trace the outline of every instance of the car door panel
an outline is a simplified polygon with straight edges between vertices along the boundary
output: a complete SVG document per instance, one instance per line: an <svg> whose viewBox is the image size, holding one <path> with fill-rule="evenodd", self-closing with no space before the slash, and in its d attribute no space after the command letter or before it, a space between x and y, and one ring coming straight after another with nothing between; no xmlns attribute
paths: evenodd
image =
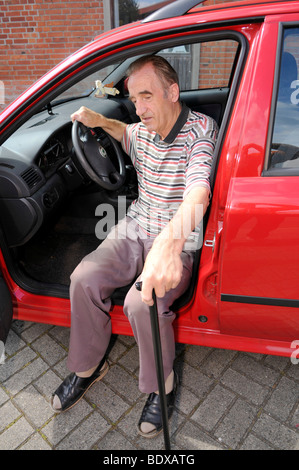
<svg viewBox="0 0 299 470"><path fill-rule="evenodd" d="M3 278L0 273L0 342L5 343L12 321L13 309L11 297L7 286Z"/></svg>
<svg viewBox="0 0 299 470"><path fill-rule="evenodd" d="M299 210L298 177L290 178L285 177L271 178L260 177L260 178L234 178L230 187L227 206L225 212L220 275L220 318L221 332L241 334L245 336L266 337L283 340L291 340L298 336L299 328L299 299L298 276L299 254Z"/></svg>

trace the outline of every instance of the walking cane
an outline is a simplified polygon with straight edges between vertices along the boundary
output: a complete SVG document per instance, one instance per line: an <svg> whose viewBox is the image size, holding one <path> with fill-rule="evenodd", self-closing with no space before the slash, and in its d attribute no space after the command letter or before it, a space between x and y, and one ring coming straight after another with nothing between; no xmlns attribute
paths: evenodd
<svg viewBox="0 0 299 470"><path fill-rule="evenodd" d="M156 297L155 291L153 289L153 298L154 304L150 308L151 327L153 340L153 344L155 359L156 369L158 384L161 411L162 417L162 421L164 437L165 450L170 450L170 443L168 421L167 405L165 389L164 371L163 369L162 352L160 335L157 306ZM141 292L142 282L136 282L135 285L137 289Z"/></svg>

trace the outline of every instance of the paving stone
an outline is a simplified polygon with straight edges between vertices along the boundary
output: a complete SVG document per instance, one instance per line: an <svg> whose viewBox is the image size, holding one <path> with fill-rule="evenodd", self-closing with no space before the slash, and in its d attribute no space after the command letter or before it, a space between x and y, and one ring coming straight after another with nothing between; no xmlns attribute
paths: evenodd
<svg viewBox="0 0 299 470"><path fill-rule="evenodd" d="M52 370L47 370L44 374L34 381L35 388L37 388L44 397L45 397L49 402L52 395L61 383L61 378Z"/></svg>
<svg viewBox="0 0 299 470"><path fill-rule="evenodd" d="M27 343L31 343L46 332L53 328L52 325L45 324L33 323L29 328L25 329L21 336Z"/></svg>
<svg viewBox="0 0 299 470"><path fill-rule="evenodd" d="M112 338L115 337L116 341L119 341L128 347L130 347L137 343L136 342L134 336L122 335L112 335Z"/></svg>
<svg viewBox="0 0 299 470"><path fill-rule="evenodd" d="M65 327L54 326L49 332L49 335L53 338L64 347L67 352L69 345L70 333L70 329Z"/></svg>
<svg viewBox="0 0 299 470"><path fill-rule="evenodd" d="M299 397L297 403L298 403L294 411L294 413L291 421L291 425L299 431Z"/></svg>
<svg viewBox="0 0 299 470"><path fill-rule="evenodd" d="M0 389L0 406L4 403L9 400L9 396L1 387Z"/></svg>
<svg viewBox="0 0 299 470"><path fill-rule="evenodd" d="M119 364L120 364L124 367L131 372L136 374L139 368L139 350L137 345L135 345L135 346L129 349L119 360Z"/></svg>
<svg viewBox="0 0 299 470"><path fill-rule="evenodd" d="M130 403L132 403L142 395L138 388L138 382L136 378L135 378L118 365L116 365L111 367L104 379L104 382L108 382L111 388L113 389Z"/></svg>
<svg viewBox="0 0 299 470"><path fill-rule="evenodd" d="M77 404L77 405L64 413L56 414L53 417L42 429L42 433L44 434L47 439L49 443L55 446L63 439L89 415L93 410L91 406L83 399ZM93 429L91 427L90 432L93 433Z"/></svg>
<svg viewBox="0 0 299 470"><path fill-rule="evenodd" d="M274 450L274 448L268 443L263 442L262 440L252 434L245 439L245 440L240 449L243 450Z"/></svg>
<svg viewBox="0 0 299 470"><path fill-rule="evenodd" d="M119 361L117 360L121 359L124 354L127 350L128 349L125 345L118 341L115 341L112 346L109 350L108 358L109 362L113 363Z"/></svg>
<svg viewBox="0 0 299 470"><path fill-rule="evenodd" d="M245 354L238 356L234 362L233 367L236 370L242 373L251 378L262 385L273 386L280 376L279 372L272 369L259 362Z"/></svg>
<svg viewBox="0 0 299 470"><path fill-rule="evenodd" d="M213 380L206 376L196 369L192 367L185 363L180 377L182 385L186 386L188 388L199 398L203 398L213 384Z"/></svg>
<svg viewBox="0 0 299 470"><path fill-rule="evenodd" d="M19 321L14 321L6 346L5 363L0 365L0 449L43 450L70 449L121 450L156 450L161 453L164 448L163 432L156 439L145 439L137 433L137 424L147 397L138 390L138 349L134 337L113 335L110 346L111 369L101 382L96 383L76 406L64 413L56 414L50 406L51 395L69 373L66 364L70 329L62 327ZM169 425L172 450L183 451L211 449L269 450L299 450L299 366L291 363L290 358L224 350L190 345L176 344L176 366L181 381L175 403L175 409Z"/></svg>
<svg viewBox="0 0 299 470"><path fill-rule="evenodd" d="M198 427L189 421L176 435L174 439L175 444L180 447L178 448L189 450L220 450L224 448L222 444L205 433Z"/></svg>
<svg viewBox="0 0 299 470"><path fill-rule="evenodd" d="M17 334L12 330L11 331L7 339L5 346L5 353L9 356L13 355L14 354L25 347L26 346L26 342Z"/></svg>
<svg viewBox="0 0 299 470"><path fill-rule="evenodd" d="M57 450L85 450L92 449L93 447L108 430L111 426L109 424L99 413L95 412L82 421L83 422L65 438L61 441L57 447Z"/></svg>
<svg viewBox="0 0 299 470"><path fill-rule="evenodd" d="M4 432L0 436L0 450L14 450L18 448L31 434L33 434L34 430L29 424L23 416L19 420L15 421L13 425L12 425Z"/></svg>
<svg viewBox="0 0 299 470"><path fill-rule="evenodd" d="M286 373L287 376L296 380L299 382L299 364L294 365L293 363L289 368Z"/></svg>
<svg viewBox="0 0 299 470"><path fill-rule="evenodd" d="M137 424L139 420L141 413L145 403L145 399L142 399L144 400L137 401L134 406L131 407L129 411L124 417L118 424L118 428L122 431L125 436L132 441L136 441L135 440L137 436Z"/></svg>
<svg viewBox="0 0 299 470"><path fill-rule="evenodd" d="M98 408L102 414L103 414L113 423L117 422L123 414L127 412L131 405L126 402L112 390L106 385L102 381L94 384L86 394L86 398Z"/></svg>
<svg viewBox="0 0 299 470"><path fill-rule="evenodd" d="M113 429L105 435L99 442L96 447L97 450L113 450L117 449L119 451L123 450L126 451L132 451L138 449L125 437L124 437L122 433L115 429Z"/></svg>
<svg viewBox="0 0 299 470"><path fill-rule="evenodd" d="M24 349L5 361L5 363L0 366L0 382L2 383L17 372L19 371L27 364L31 361L37 358L37 354L30 348L27 347Z"/></svg>
<svg viewBox="0 0 299 470"><path fill-rule="evenodd" d="M276 417L281 420L287 420L294 406L298 402L299 392L299 385L286 377L282 377L282 378L265 407L264 406L265 411Z"/></svg>
<svg viewBox="0 0 299 470"><path fill-rule="evenodd" d="M221 378L221 383L233 390L235 393L239 394L254 404L262 404L265 398L269 393L269 389L260 385L252 380L246 377L240 373L232 369L228 369Z"/></svg>
<svg viewBox="0 0 299 470"><path fill-rule="evenodd" d="M37 359L33 361L28 364L22 369L16 373L7 380L3 384L10 394L14 395L31 383L35 379L43 373L47 369L47 365L41 358L37 358Z"/></svg>
<svg viewBox="0 0 299 470"><path fill-rule="evenodd" d="M12 424L15 421L21 416L21 412L14 406L12 402L6 402L0 409L0 432L5 430L5 428Z"/></svg>
<svg viewBox="0 0 299 470"><path fill-rule="evenodd" d="M55 413L50 408L48 403L38 391L31 385L23 390L14 398L14 402L18 407L25 414L27 418L35 427L39 428L43 426L48 419Z"/></svg>
<svg viewBox="0 0 299 470"><path fill-rule="evenodd" d="M192 421L195 421L208 431L211 431L222 417L235 399L236 398L234 394L220 385L217 385L209 394L205 400L201 404L195 412L191 417Z"/></svg>
<svg viewBox="0 0 299 470"><path fill-rule="evenodd" d="M215 435L219 440L224 443L231 448L236 449L241 443L243 436L247 433L248 429L252 424L255 417L257 413L257 409L250 405L246 402L240 399L238 399L221 423L217 428Z"/></svg>
<svg viewBox="0 0 299 470"><path fill-rule="evenodd" d="M52 448L46 441L39 433L36 433L31 436L27 440L24 444L20 446L20 450L31 450L29 451L38 450L52 450Z"/></svg>
<svg viewBox="0 0 299 470"><path fill-rule="evenodd" d="M52 367L52 371L53 370L60 376L62 380L67 377L70 373L69 369L67 367L67 357L65 357L65 358L56 364L55 363Z"/></svg>
<svg viewBox="0 0 299 470"><path fill-rule="evenodd" d="M201 371L210 377L214 378L218 378L222 373L226 369L233 359L238 354L236 351L219 349L220 350L213 350L206 359L203 363L200 368Z"/></svg>
<svg viewBox="0 0 299 470"><path fill-rule="evenodd" d="M49 365L53 365L59 361L67 355L67 352L55 341L48 335L44 335L32 343L32 348L38 352L41 356Z"/></svg>
<svg viewBox="0 0 299 470"><path fill-rule="evenodd" d="M284 371L285 370L289 367L290 363L290 359L288 357L272 356L268 355L270 356L266 356L265 359L264 363L269 366L280 371Z"/></svg>
<svg viewBox="0 0 299 470"><path fill-rule="evenodd" d="M11 329L9 335L10 336L12 332L14 332L19 335L21 336L22 332L26 330L28 328L35 324L36 323L29 322L22 320L13 320L11 325ZM8 339L9 341L9 336Z"/></svg>
<svg viewBox="0 0 299 470"><path fill-rule="evenodd" d="M185 352L184 355L184 361L191 365L193 367L198 368L202 364L205 359L213 350L213 348L205 347L201 347L193 345L192 345L188 347L187 347Z"/></svg>
<svg viewBox="0 0 299 470"><path fill-rule="evenodd" d="M182 385L178 386L178 390L176 398L175 405L178 410L186 415L189 415L198 405L198 397L192 392Z"/></svg>
<svg viewBox="0 0 299 470"><path fill-rule="evenodd" d="M255 424L252 430L258 435L263 436L264 439L273 445L280 450L299 450L298 444L299 442L299 432L290 429L283 424L279 422L273 418L263 413L260 418Z"/></svg>

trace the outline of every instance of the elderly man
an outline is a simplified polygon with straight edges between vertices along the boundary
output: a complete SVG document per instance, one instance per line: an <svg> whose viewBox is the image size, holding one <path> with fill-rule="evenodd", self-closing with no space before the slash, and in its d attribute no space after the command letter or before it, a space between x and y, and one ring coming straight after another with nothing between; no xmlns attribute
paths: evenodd
<svg viewBox="0 0 299 470"><path fill-rule="evenodd" d="M217 132L217 125L211 118L192 111L180 102L177 74L166 60L158 56L146 56L135 61L128 70L128 87L130 98L135 105L140 122L128 125L105 117L86 108L81 108L71 116L72 120L77 120L89 127L101 127L122 144L124 150L131 158L137 173L139 194L138 199L132 203L125 218L113 229L97 250L85 257L72 274L70 292L72 316L68 368L74 372L67 377L53 395L52 404L55 411L64 411L75 405L94 382L101 379L108 370L105 354L110 340L111 324L109 315L111 295L116 288L127 285L137 279L142 280L142 292L137 291L133 284L126 297L123 310L130 322L139 350L140 369L139 380L139 389L149 395L138 424L138 430L144 437L152 437L162 431L162 423L151 333L149 307L153 303L152 294L154 288L157 297L168 414L172 414L178 379L173 367L175 355L175 343L172 323L176 315L169 308L177 298L184 293L190 283L195 243L198 236L197 228L208 205L210 196L209 175Z"/></svg>

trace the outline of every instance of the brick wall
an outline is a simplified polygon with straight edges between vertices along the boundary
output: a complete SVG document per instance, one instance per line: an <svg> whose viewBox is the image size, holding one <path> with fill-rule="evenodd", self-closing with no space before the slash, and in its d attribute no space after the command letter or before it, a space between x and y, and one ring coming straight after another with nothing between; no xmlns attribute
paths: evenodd
<svg viewBox="0 0 299 470"><path fill-rule="evenodd" d="M199 75L199 87L202 88L224 87L228 86L232 69L236 54L238 43L232 40L221 40L213 42L201 44Z"/></svg>
<svg viewBox="0 0 299 470"><path fill-rule="evenodd" d="M109 27L110 18L109 0L15 0L0 0L0 20L1 24L0 35L0 111L37 79L62 60ZM209 0L205 5L217 3L223 3L224 0Z"/></svg>
<svg viewBox="0 0 299 470"><path fill-rule="evenodd" d="M2 109L30 85L46 72L77 49L92 40L94 36L104 31L104 17L103 0L92 1L84 0L77 1L45 0L0 0L0 20L1 24L0 37L0 79L4 88L4 94L2 88L2 95L5 99L5 104L0 104Z"/></svg>

